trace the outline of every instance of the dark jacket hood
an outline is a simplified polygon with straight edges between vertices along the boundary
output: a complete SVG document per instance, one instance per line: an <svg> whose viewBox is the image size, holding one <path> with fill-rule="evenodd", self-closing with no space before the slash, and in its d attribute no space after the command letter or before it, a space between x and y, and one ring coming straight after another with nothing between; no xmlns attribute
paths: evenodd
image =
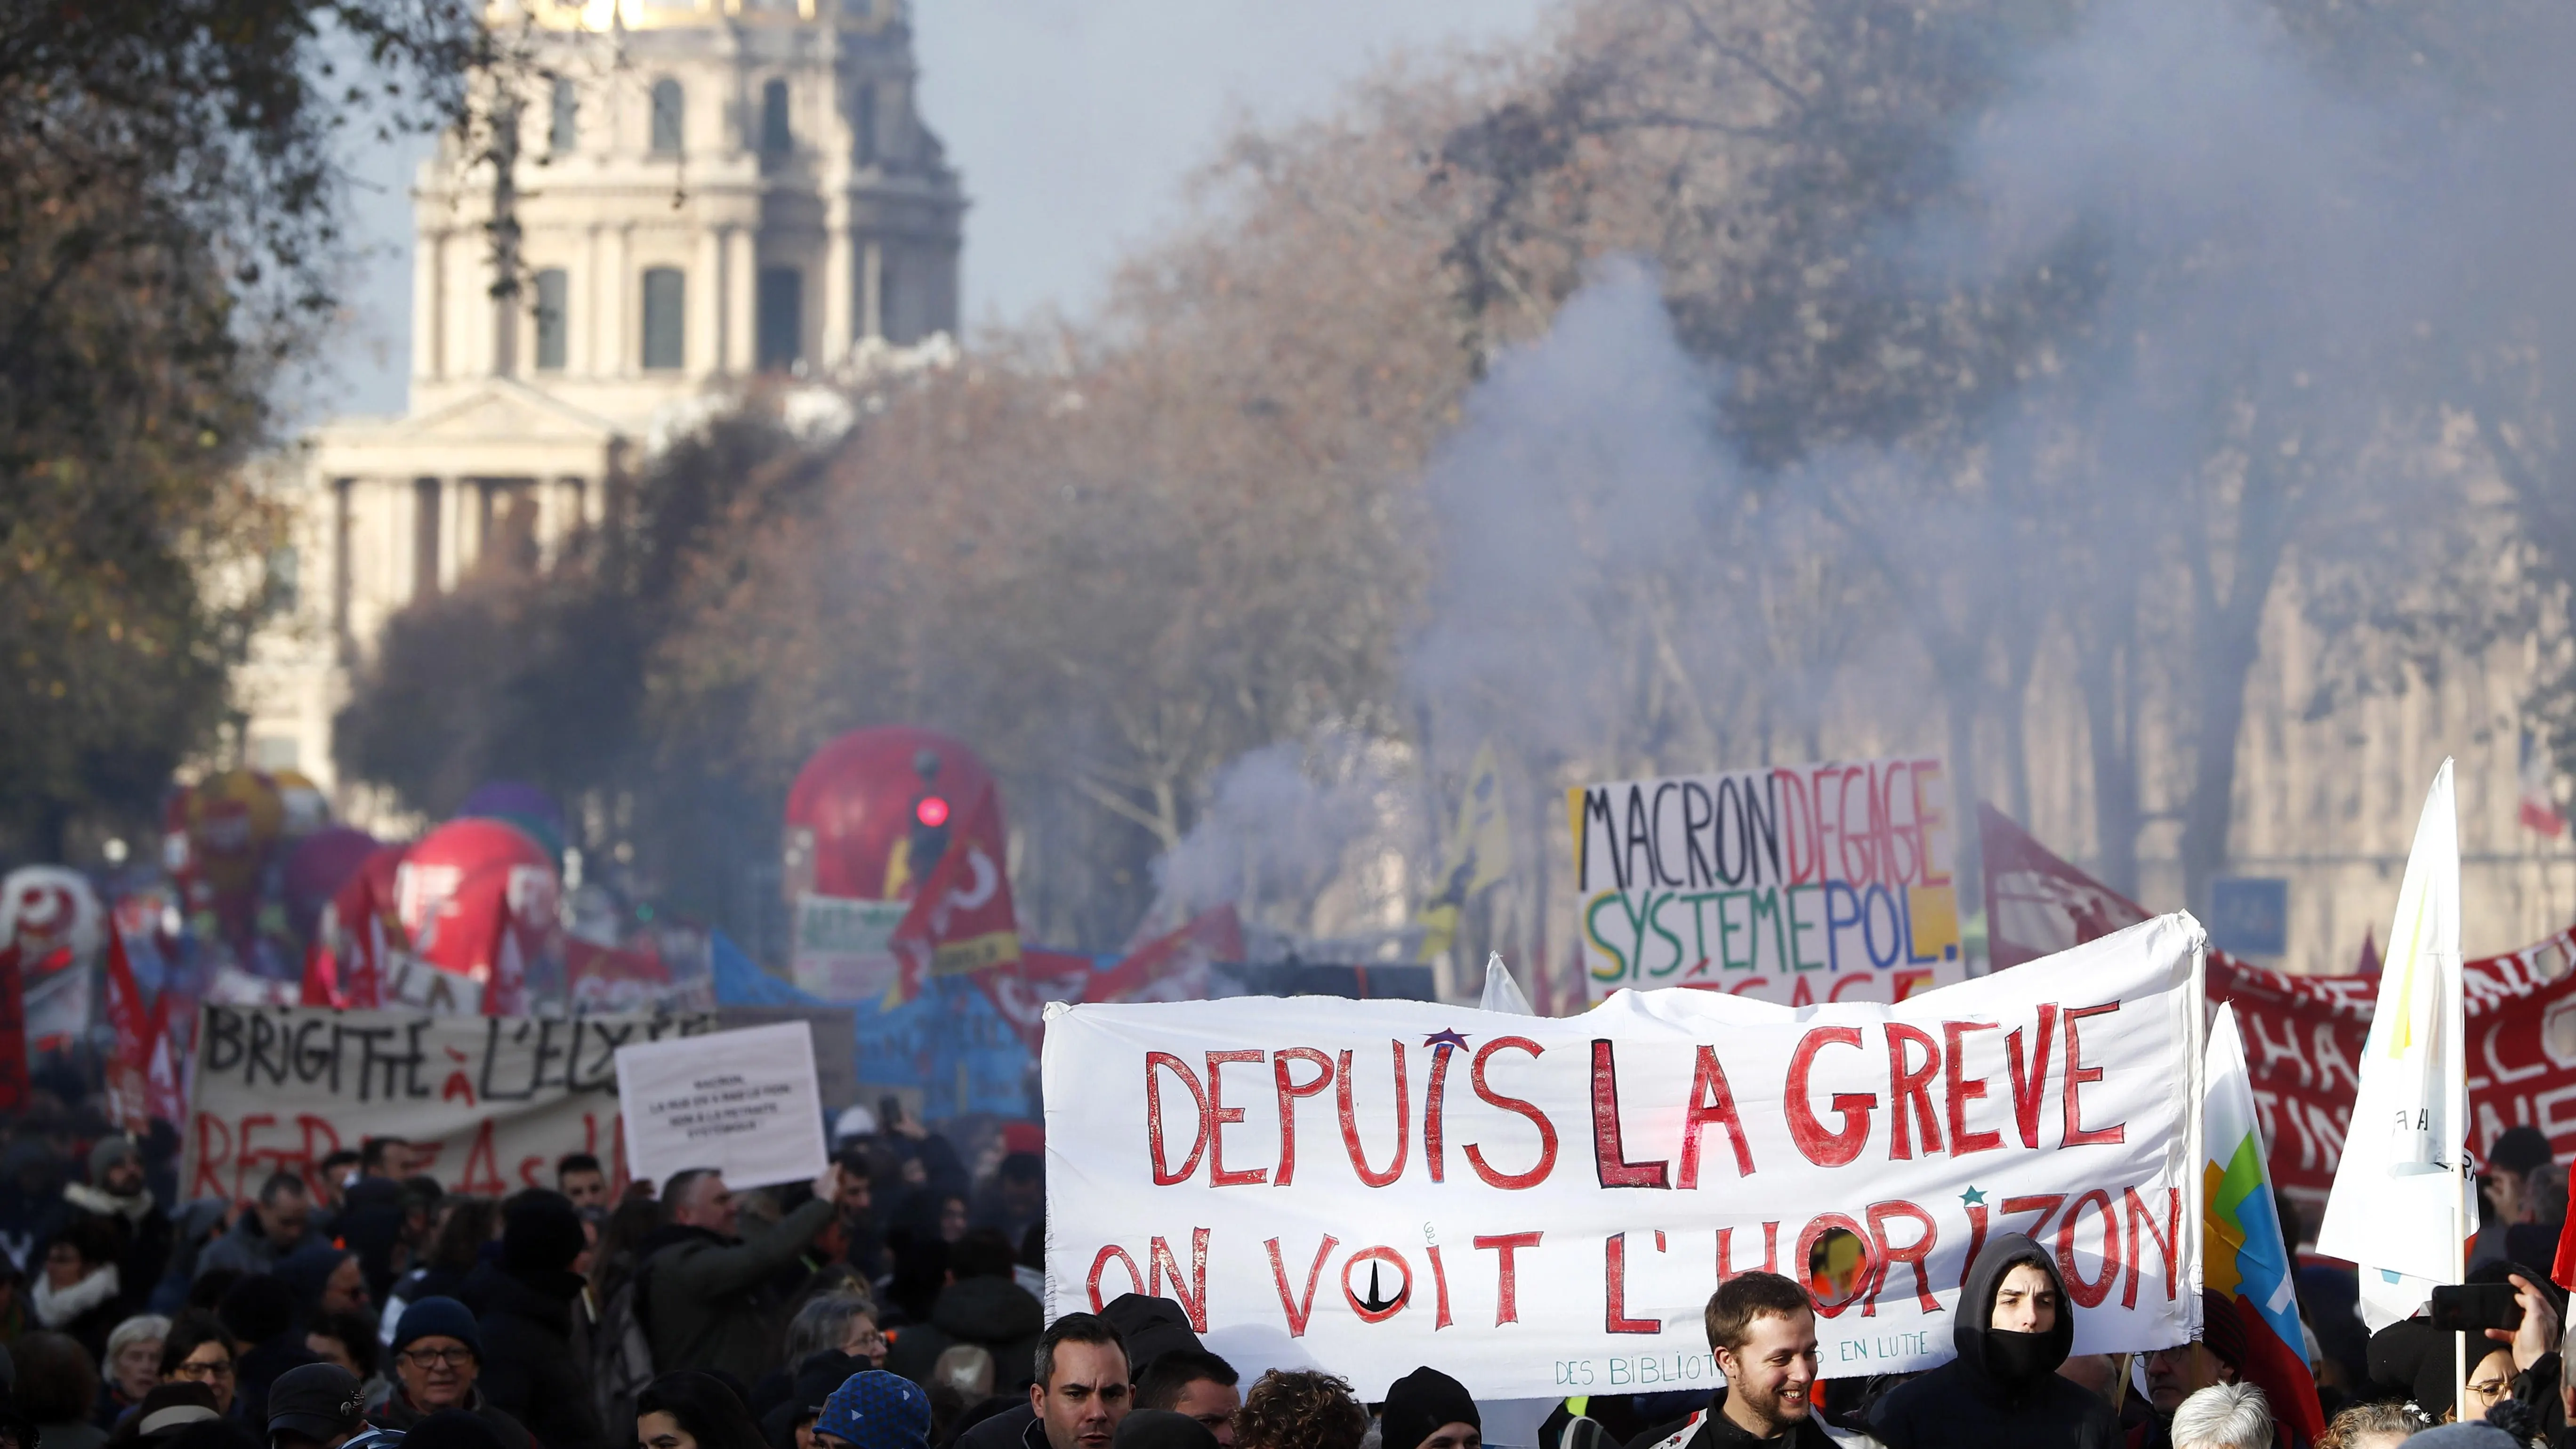
<svg viewBox="0 0 2576 1449"><path fill-rule="evenodd" d="M965 1278L944 1288L936 1301L931 1318L933 1325L954 1337L988 1346L1042 1334L1046 1326L1044 1307L1012 1278L988 1277Z"/></svg>
<svg viewBox="0 0 2576 1449"><path fill-rule="evenodd" d="M2053 1258L2027 1235L2015 1233L1989 1239L1974 1259L1962 1291L1954 1327L1954 1343L1962 1369L1982 1387L2009 1398L2029 1381L2010 1386L1997 1376L1995 1360L1990 1354L1993 1312L1997 1292L2013 1266L2027 1261L2040 1267L2056 1290L2058 1305L2053 1326L2040 1339L2035 1367L2041 1376L2052 1375L2070 1354L2074 1328L2072 1306Z"/></svg>

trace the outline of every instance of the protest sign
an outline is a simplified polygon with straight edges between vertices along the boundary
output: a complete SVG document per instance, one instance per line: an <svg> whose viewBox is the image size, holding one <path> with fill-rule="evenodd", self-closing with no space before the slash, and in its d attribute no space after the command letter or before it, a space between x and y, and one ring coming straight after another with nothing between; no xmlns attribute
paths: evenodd
<svg viewBox="0 0 2576 1449"><path fill-rule="evenodd" d="M1965 977L1952 875L1956 860L1952 790L1938 757L1839 762L1593 785L1568 791L1585 979L1596 1002L1618 990L1678 986L1718 990L1797 1005L1828 1001L1890 1001Z"/></svg>
<svg viewBox="0 0 2576 1449"><path fill-rule="evenodd" d="M811 995L833 1002L872 1001L884 995L893 983L898 966L889 941L909 909L908 901L847 899L808 893L797 897L790 974L794 984Z"/></svg>
<svg viewBox="0 0 2576 1449"><path fill-rule="evenodd" d="M660 1180L688 1168L718 1168L735 1188L811 1179L822 1171L826 1157L810 1027L797 1021L623 1047L615 1059L627 1161L635 1174Z"/></svg>
<svg viewBox="0 0 2576 1449"><path fill-rule="evenodd" d="M2379 986L2377 975L2303 976L2270 970L2212 950L2207 953L2207 995L2235 1006L2275 1182L2313 1216L2321 1211L2342 1151ZM2466 1005L2470 1144L2481 1152L2510 1125L2533 1125L2549 1137L2559 1158L2576 1157L2576 968L2576 927L2512 952L2465 961L2461 967ZM1999 812L1980 806L1992 962L1999 971L2149 918L2144 908L2047 849Z"/></svg>
<svg viewBox="0 0 2576 1449"><path fill-rule="evenodd" d="M400 1136L423 1151L426 1171L454 1192L499 1196L526 1186L551 1186L555 1158L578 1150L615 1158L610 1177L621 1184L628 1175L619 1148L614 1053L626 1043L711 1031L713 1016L607 1016L559 1020L449 1016L411 1011L342 1011L285 1006L237 1006L208 1002L199 1021L189 1119L184 1141L183 1197L251 1198L268 1174L284 1169L313 1179L324 1156L373 1136Z"/></svg>
<svg viewBox="0 0 2576 1449"><path fill-rule="evenodd" d="M1722 1277L1759 1266L1798 1275L1819 1299L1822 1374L1842 1378L1913 1369L1946 1360L1966 1266L1989 1236L2024 1231L2054 1252L2076 1315L2076 1352L2145 1350L2192 1339L2200 1290L2200 928L2171 915L2027 968L1886 1004L1847 1001L1802 1009L1714 992L1625 993L1579 1018L1539 1019L1429 1003L1302 998L1069 1007L1053 1015L1044 1053L1051 1312L1089 1309L1131 1290L1173 1297L1210 1346L1249 1376L1271 1366L1318 1366L1348 1377L1367 1400L1416 1363L1438 1363L1482 1399L1708 1388L1716 1377L1700 1314Z"/></svg>

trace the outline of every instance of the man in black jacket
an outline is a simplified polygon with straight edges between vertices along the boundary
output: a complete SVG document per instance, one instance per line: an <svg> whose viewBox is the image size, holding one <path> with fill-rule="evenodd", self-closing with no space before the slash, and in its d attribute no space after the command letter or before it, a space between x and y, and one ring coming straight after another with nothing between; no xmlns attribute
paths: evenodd
<svg viewBox="0 0 2576 1449"><path fill-rule="evenodd" d="M147 1187L141 1150L133 1138L119 1133L102 1138L89 1153L89 1182L69 1184L63 1189L60 1227L95 1218L114 1234L119 1279L118 1316L142 1314L168 1263L176 1237L173 1222Z"/></svg>
<svg viewBox="0 0 2576 1449"><path fill-rule="evenodd" d="M2074 1333L2073 1313L2052 1258L2026 1235L2008 1234L1988 1241L1975 1258L1960 1296L1954 1334L1958 1358L1893 1390L1869 1412L1870 1432L1891 1449L2117 1449L2123 1440L2118 1423L2105 1401L2055 1373L2068 1356Z"/></svg>
<svg viewBox="0 0 2576 1449"><path fill-rule="evenodd" d="M512 1197L505 1206L500 1260L477 1265L459 1294L477 1312L484 1365L478 1382L489 1402L520 1421L546 1449L609 1449L609 1442L597 1418L586 1363L575 1347L574 1319L585 1281L570 1269L587 1242L579 1212L563 1194L534 1188Z"/></svg>
<svg viewBox="0 0 2576 1449"><path fill-rule="evenodd" d="M1782 1274L1754 1271L1731 1277L1714 1292L1704 1312L1704 1327L1725 1383L1706 1407L1682 1422L1642 1436L1655 1449L1745 1449L1758 1445L1776 1445L1786 1449L1835 1449L1815 1411L1809 1395L1817 1376L1817 1335L1812 1302L1799 1284Z"/></svg>

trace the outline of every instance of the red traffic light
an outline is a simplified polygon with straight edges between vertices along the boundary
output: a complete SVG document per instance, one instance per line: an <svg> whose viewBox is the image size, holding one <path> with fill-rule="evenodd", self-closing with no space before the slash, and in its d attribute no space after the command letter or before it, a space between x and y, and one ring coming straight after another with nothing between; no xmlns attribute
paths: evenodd
<svg viewBox="0 0 2576 1449"><path fill-rule="evenodd" d="M936 795L922 797L916 804L914 814L920 825L932 828L944 826L950 818L950 807L945 799Z"/></svg>

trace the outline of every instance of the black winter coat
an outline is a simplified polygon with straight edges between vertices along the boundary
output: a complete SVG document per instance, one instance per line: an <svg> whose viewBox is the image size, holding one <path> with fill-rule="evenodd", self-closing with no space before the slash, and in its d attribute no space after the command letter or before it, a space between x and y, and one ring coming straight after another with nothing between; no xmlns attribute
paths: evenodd
<svg viewBox="0 0 2576 1449"><path fill-rule="evenodd" d="M1960 1296L1954 1335L1958 1358L1890 1391L1869 1413L1869 1431L1890 1449L2118 1449L2123 1435L2107 1402L2056 1374L2072 1346L2075 1314L2052 1258L2025 1235L2009 1234L1988 1241L1977 1255ZM2001 1372L2003 1356L1991 1325L1996 1295L2012 1266L2035 1261L2057 1287L2058 1306L2053 1327L2040 1338L2039 1350L2023 1375L2008 1379Z"/></svg>
<svg viewBox="0 0 2576 1449"><path fill-rule="evenodd" d="M928 1323L901 1327L887 1356L886 1369L927 1386L939 1355L952 1344L971 1343L985 1347L995 1359L994 1390L1002 1393L1023 1392L1033 1379L1035 1350L1046 1323L1043 1305L1012 1278L987 1276L959 1280L941 1289Z"/></svg>
<svg viewBox="0 0 2576 1449"><path fill-rule="evenodd" d="M482 1345L477 1383L488 1403L519 1421L547 1449L609 1449L609 1440L598 1419L587 1365L575 1345L574 1316L583 1280L574 1273L515 1272L484 1262L469 1274L461 1293L477 1312Z"/></svg>

